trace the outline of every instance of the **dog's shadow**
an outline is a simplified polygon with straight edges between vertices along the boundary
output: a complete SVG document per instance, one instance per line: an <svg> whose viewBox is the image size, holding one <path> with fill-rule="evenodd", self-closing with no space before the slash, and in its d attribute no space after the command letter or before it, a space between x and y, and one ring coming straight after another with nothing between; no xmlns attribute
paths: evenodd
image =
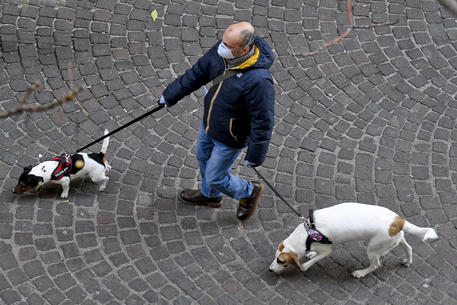
<svg viewBox="0 0 457 305"><path fill-rule="evenodd" d="M40 198L48 199L53 198L60 198L60 195L62 191L62 187L61 186L57 184L53 184L49 183L44 185L38 190L30 193L29 195L33 196L37 196Z"/></svg>
<svg viewBox="0 0 457 305"><path fill-rule="evenodd" d="M84 192L93 193L98 192L98 185L94 183L87 177L83 177L75 179L70 181L69 196L68 198L62 198L60 197L62 190L62 186L57 183L48 183L42 186L39 190L35 191L30 191L32 192L26 194L22 194L22 196L36 196L43 199L59 199L64 200L71 199L76 193L80 192Z"/></svg>

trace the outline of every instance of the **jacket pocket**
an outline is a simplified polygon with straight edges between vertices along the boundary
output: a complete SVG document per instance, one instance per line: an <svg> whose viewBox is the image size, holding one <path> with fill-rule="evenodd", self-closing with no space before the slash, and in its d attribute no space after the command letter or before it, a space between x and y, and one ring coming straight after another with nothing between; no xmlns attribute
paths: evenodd
<svg viewBox="0 0 457 305"><path fill-rule="evenodd" d="M229 121L229 132L231 136L235 139L236 142L237 140L237 138L233 131L233 124L235 120L235 118L230 118Z"/></svg>

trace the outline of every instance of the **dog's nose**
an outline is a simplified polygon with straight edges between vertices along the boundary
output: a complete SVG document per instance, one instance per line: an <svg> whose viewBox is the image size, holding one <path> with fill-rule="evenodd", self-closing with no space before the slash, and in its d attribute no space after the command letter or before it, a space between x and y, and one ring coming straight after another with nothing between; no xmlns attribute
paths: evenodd
<svg viewBox="0 0 457 305"><path fill-rule="evenodd" d="M270 267L269 270L270 272L274 272Z"/></svg>

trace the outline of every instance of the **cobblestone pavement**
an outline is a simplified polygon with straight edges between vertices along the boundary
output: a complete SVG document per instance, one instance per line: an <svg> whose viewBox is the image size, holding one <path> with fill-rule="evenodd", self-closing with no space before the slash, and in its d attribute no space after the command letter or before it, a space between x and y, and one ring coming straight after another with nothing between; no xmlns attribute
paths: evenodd
<svg viewBox="0 0 457 305"><path fill-rule="evenodd" d="M346 31L348 22L345 1L321 0L156 0L3 0L0 6L0 104L3 112L21 104L29 86L38 80L43 86L28 97L28 103L46 104L64 96L70 89L80 85L87 89L77 96L80 103L70 102L42 113L22 114L0 120L0 304L288 304L457 304L457 195L457 100L457 20L431 0L357 0L353 2L354 24L363 25L399 20L395 25L352 30L351 35L314 56L304 57L296 54L314 50ZM400 267L399 259L403 254L398 248L384 258L384 267L360 280L351 277L352 270L368 265L364 243L337 245L333 254L303 274L291 267L280 276L267 272L278 244L299 223L299 219L267 188L255 217L241 225L235 218L236 202L226 197L221 209L185 206L176 199L179 189L198 186L198 167L194 154L197 131L202 115L203 88L175 105L111 137L107 156L112 166L106 191L101 191L89 180L72 181L68 203L59 198L60 189L49 185L41 192L17 196L11 192L23 167L64 152L71 152L103 134L103 128L113 129L152 108L168 83L198 59L221 35L227 24L248 19L271 45L277 57L272 69L276 86L276 122L267 160L260 170L301 213L345 201L357 201L389 207L416 224L435 227L441 239L427 244L412 236L406 236L414 251L412 267ZM242 166L242 157L233 171L255 180L255 172ZM153 9L159 17L152 19Z"/></svg>

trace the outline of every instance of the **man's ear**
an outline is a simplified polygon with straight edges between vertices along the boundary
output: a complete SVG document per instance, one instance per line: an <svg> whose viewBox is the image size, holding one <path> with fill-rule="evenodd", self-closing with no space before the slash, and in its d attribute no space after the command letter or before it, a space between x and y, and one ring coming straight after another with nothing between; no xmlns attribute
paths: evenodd
<svg viewBox="0 0 457 305"><path fill-rule="evenodd" d="M243 49L242 53L243 55L242 56L246 55L248 52L249 54L250 48L249 46L245 46Z"/></svg>

